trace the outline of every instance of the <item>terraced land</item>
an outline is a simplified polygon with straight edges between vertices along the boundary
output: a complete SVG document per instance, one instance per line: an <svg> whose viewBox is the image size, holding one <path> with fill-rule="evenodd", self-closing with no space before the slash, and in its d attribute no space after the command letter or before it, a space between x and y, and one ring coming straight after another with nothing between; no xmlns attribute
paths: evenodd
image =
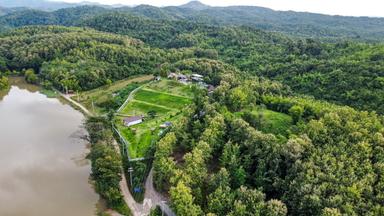
<svg viewBox="0 0 384 216"><path fill-rule="evenodd" d="M147 84L146 84L134 94L133 98L120 112L115 120L115 124L123 136L129 143L128 149L131 159L145 157L148 150L155 141L161 136L165 129L159 126L166 122L173 122L179 118L182 110L192 102L192 97L193 93L191 87L171 80L164 80ZM145 120L140 124L128 127L124 126L123 119L129 116L138 116L143 115Z"/></svg>
<svg viewBox="0 0 384 216"><path fill-rule="evenodd" d="M153 75L147 75L143 76L139 76L119 81L115 82L110 85L106 85L96 89L80 93L79 95L74 95L72 98L83 105L89 110L96 114L102 114L108 112L107 108L116 108L120 106L124 101L131 91L132 91L141 85L148 82L153 79Z"/></svg>

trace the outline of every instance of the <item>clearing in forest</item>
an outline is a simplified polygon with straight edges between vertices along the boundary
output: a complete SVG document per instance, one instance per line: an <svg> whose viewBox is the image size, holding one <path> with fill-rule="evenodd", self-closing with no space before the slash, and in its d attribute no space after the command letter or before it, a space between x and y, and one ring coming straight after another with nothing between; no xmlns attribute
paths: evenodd
<svg viewBox="0 0 384 216"><path fill-rule="evenodd" d="M142 76L139 76L115 82L109 85L107 85L88 91L76 94L71 98L80 103L93 113L98 114L103 114L111 110L115 110L122 105L130 93L132 91L141 85L148 82L153 79L153 75L146 75Z"/></svg>
<svg viewBox="0 0 384 216"><path fill-rule="evenodd" d="M115 124L123 136L129 143L128 149L131 159L145 157L153 142L157 140L180 116L182 109L189 105L192 101L193 94L192 85L185 85L173 80L163 80L159 81L155 81L144 85L136 92L134 94L132 98L120 112L115 120ZM137 121L130 126L126 126L130 118L128 117L133 117L142 118L142 122Z"/></svg>

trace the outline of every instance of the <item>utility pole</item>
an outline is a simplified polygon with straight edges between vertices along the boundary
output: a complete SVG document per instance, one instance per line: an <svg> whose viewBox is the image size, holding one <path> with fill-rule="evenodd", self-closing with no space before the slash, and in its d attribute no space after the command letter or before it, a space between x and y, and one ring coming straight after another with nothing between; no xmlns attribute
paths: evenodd
<svg viewBox="0 0 384 216"><path fill-rule="evenodd" d="M130 184L133 189L132 177L133 169L131 166L129 169L128 167L128 171L130 175Z"/></svg>

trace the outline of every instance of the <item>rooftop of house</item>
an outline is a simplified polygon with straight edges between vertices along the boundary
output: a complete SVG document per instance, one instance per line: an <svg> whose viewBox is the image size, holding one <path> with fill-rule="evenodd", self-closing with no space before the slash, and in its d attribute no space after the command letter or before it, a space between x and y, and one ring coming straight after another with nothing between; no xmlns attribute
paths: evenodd
<svg viewBox="0 0 384 216"><path fill-rule="evenodd" d="M199 74L192 74L192 77L201 78L205 77L204 76Z"/></svg>
<svg viewBox="0 0 384 216"><path fill-rule="evenodd" d="M143 118L142 116L131 116L133 117L128 117L124 119L124 122L129 123L130 122L134 122L140 120L144 119Z"/></svg>

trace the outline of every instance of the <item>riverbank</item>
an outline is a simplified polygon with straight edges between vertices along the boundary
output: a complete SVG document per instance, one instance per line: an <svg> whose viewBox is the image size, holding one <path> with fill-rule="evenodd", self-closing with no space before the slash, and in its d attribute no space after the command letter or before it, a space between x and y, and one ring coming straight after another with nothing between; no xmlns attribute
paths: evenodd
<svg viewBox="0 0 384 216"><path fill-rule="evenodd" d="M24 77L18 76L12 76L9 78L10 86L18 86L21 90L25 90L35 95L38 93L46 96L47 100L51 101L55 98L59 100L63 104L69 105L72 107L65 106L69 109L74 109L79 111L83 114L77 114L88 118L91 114L88 110L79 108L80 104L72 100L69 96L67 97L63 94L56 90L49 90L45 89L41 86L33 84L30 84L25 81ZM100 200L97 205L95 214L103 214L104 210L108 210L105 206L105 200ZM0 101L1 99L1 95L7 95L9 90L4 91L0 91ZM82 139L86 136L86 132L84 135L75 135ZM124 210L121 212L125 212L125 215L130 215L129 211ZM89 151L92 151L92 145L87 147ZM91 181L93 188L96 188L94 181ZM82 121L80 121L80 125L84 124L82 119ZM87 176L90 177L90 170ZM87 185L89 181L84 181ZM83 159L88 160L89 159Z"/></svg>
<svg viewBox="0 0 384 216"><path fill-rule="evenodd" d="M92 166L92 176L95 181L96 190L110 203L107 205L118 212L108 210L103 213L113 215L132 215L136 216L149 215L151 209L160 206L163 211L168 215L173 216L174 214L167 204L167 199L160 194L154 189L152 172L149 172L148 177L143 179L145 188L145 194L143 194L143 203L139 203L134 199L128 185L123 167L115 164L125 161L121 158L123 155L119 145L114 139L109 137L111 130L109 120L105 114L100 114L100 109L92 109L99 111L96 113L92 112L84 105L75 100L79 98L92 98L96 101L101 98L96 97L101 92L108 92L108 94L123 91L132 85L132 88L137 81L141 82L141 86L153 76L144 76L142 77L137 77L131 80L126 80L104 87L84 93L81 93L79 97L72 95L67 95L60 93L60 96L68 102L75 108L85 114L88 118L86 125L88 130L91 143L91 150L90 159L93 161ZM120 195L115 194L115 197L109 197L105 192L100 190L106 186L112 186L114 191L120 191ZM97 171L100 168L111 171L114 177L109 179L103 179ZM120 162L111 159L105 163L112 163L105 167L99 167L100 163L95 162L105 159L106 155L110 155L112 159L120 158ZM132 97L130 88L128 92L127 98ZM121 179L116 185L116 179ZM120 172L115 168L120 167ZM125 82L126 86L120 84ZM128 101L125 97L123 101ZM97 154L92 154L92 152L97 152ZM83 102L88 100L81 99ZM113 148L115 153L110 150ZM110 183L105 182L110 180ZM127 210L126 206L130 207ZM123 199L124 203L120 201Z"/></svg>
<svg viewBox="0 0 384 216"><path fill-rule="evenodd" d="M96 205L100 198L89 182L89 175L91 171L90 161L84 158L88 152L87 144L82 138L87 134L82 126L84 116L70 107L53 98L48 98L39 92L35 86L17 85L13 83L4 98L0 100L0 161L2 165L0 169L0 215L60 216L73 215L93 215L97 212ZM19 78L20 83L23 80Z"/></svg>

